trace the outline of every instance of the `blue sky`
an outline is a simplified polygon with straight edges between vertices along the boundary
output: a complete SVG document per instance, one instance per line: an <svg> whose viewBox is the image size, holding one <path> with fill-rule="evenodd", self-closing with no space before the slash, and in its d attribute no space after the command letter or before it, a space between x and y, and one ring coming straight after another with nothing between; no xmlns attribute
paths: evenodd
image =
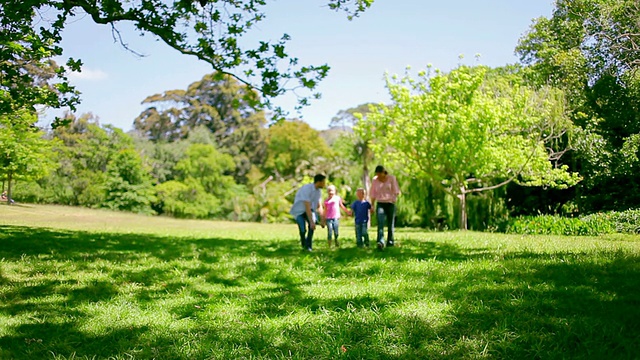
<svg viewBox="0 0 640 360"><path fill-rule="evenodd" d="M289 117L300 117L317 129L326 129L331 119L339 111L368 102L386 102L389 98L384 85L384 73L402 74L407 66L417 69L425 68L428 63L446 72L460 63L459 55L464 55L463 63L476 63L474 56L480 54L479 64L498 66L517 62L514 50L519 38L527 31L534 18L551 15L554 0L376 0L371 9L352 21L348 21L345 14L329 10L322 0L274 0L265 8L267 19L252 31L251 39L277 40L286 32L292 38L288 46L289 54L299 58L301 64L329 64L332 69L319 88L323 98L314 101L300 113L294 112L295 96L291 95L276 99L274 103L291 112ZM87 17L78 17L68 26L63 38L64 56L83 59L83 73L72 76L72 82L82 93L82 103L78 108L78 113L90 112L99 117L101 124L111 124L126 131L130 130L134 119L145 108L140 104L147 96L173 89L183 89L212 71L206 63L179 53L150 35L139 36L128 23L119 24L118 28L129 47L146 56L138 57L114 42L110 27L95 24Z"/></svg>

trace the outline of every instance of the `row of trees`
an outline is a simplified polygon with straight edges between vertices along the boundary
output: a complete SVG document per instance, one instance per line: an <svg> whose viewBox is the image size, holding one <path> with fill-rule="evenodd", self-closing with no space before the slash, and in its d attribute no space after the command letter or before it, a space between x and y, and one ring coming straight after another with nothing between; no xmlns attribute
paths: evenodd
<svg viewBox="0 0 640 360"><path fill-rule="evenodd" d="M19 183L13 196L20 201L52 203L79 206L99 207L143 213L157 213L179 217L266 221L281 221L288 211L290 204L284 194L289 193L312 173L321 171L336 155L319 134L306 123L296 120L282 121L267 128L264 113L258 109L247 107L242 114L239 108L243 95L230 91L228 98L224 98L225 89L244 87L231 77L207 75L184 91L169 91L148 98L149 107L135 120L133 132L126 133L109 125L102 126L91 113L78 118L70 114L64 120L68 125L58 127L32 143L15 138L13 143L27 145L23 150L31 155L30 165L47 173L33 174L5 167L1 174L8 180L10 176ZM197 96L200 90L212 96ZM170 102L174 107L163 106L163 102ZM158 128L157 123L163 123L166 127ZM16 161L6 157L8 164ZM306 159L322 160L314 163Z"/></svg>
<svg viewBox="0 0 640 360"><path fill-rule="evenodd" d="M638 135L640 130L640 79L638 71L640 55L640 24L637 20L640 16L640 5L634 0L599 1L594 0L572 1L557 1L552 17L537 19L529 31L521 40L516 50L523 64L527 66L529 82L535 86L550 85L565 92L567 103L567 116L578 128L579 132L573 144L574 151L568 153L564 160L567 165L584 175L584 180L570 192L559 195L572 203L574 208L582 212L590 212L606 210L621 210L636 207L639 202L638 188L640 184L638 176ZM555 208L555 202L550 199L533 206Z"/></svg>
<svg viewBox="0 0 640 360"><path fill-rule="evenodd" d="M181 53L195 57L210 64L218 77L229 76L247 87L242 100L252 106L271 108L270 99L294 88L300 96L300 105L305 104L312 97L319 81L328 75L328 65L303 65L287 51L288 34L284 34L277 40L248 42L241 39L266 17L264 10L267 1L188 1L178 0L172 1L152 0L79 2L66 0L40 0L30 1L8 0L0 3L0 129L3 133L2 152L2 169L3 185L8 184L9 197L14 175L23 179L35 174L34 162L19 153L28 148L35 154L40 147L34 141L27 145L19 145L18 138L29 138L39 131L35 128L37 107L69 108L72 112L79 101L79 94L67 79L69 72L80 71L83 62L77 59L68 59L63 67L57 64L51 59L63 55L62 40L65 27L77 16L89 16L96 24L111 25L115 39L128 49L117 28L119 22L131 22L142 35L149 34ZM371 5L372 0L327 0L328 9L345 12L350 19L357 16ZM55 119L53 129L69 124L73 119ZM233 168L239 177L249 166ZM47 160L36 165L44 170ZM246 149L237 148L235 152L242 155ZM280 114L280 109L273 109L275 116ZM109 134L116 129L106 129Z"/></svg>
<svg viewBox="0 0 640 360"><path fill-rule="evenodd" d="M421 72L419 80L407 77L387 82L395 104L362 106L342 112L332 121L333 130L325 133L325 138L302 121L279 121L267 127L264 112L245 101L248 89L230 76L211 74L190 85L187 90L173 90L147 97L148 107L134 122L134 132L127 134L110 126L101 127L91 115L79 118L69 115L64 121L70 125L57 127L48 134L51 157L51 173L23 183L18 193L21 200L106 208L183 217L276 221L286 218L295 187L316 173L325 173L345 190L366 184L369 164L375 159L402 170L399 175L414 186L405 189L405 198L414 208L403 206L406 219L424 225L424 218L431 220L444 217L449 226L457 219L456 226L467 227L467 194L492 190L513 181L521 184L565 187L573 185L580 179L562 166L552 167L547 149L557 146L557 140L572 130L564 114L561 92L545 88L536 90L526 86L520 67L495 69L462 66L447 74ZM414 218L411 213L420 214L423 206L420 199L443 204L425 217ZM30 154L42 153L43 145L34 142ZM461 199L459 204L447 205L447 197ZM426 197L418 188L434 192ZM44 165L33 157L41 170ZM486 225L492 218L482 218Z"/></svg>
<svg viewBox="0 0 640 360"><path fill-rule="evenodd" d="M33 105L72 106L77 100L60 67L43 57L23 60L30 52L24 41L9 38L22 60L7 56L2 73L18 68L22 83L2 83L3 108L0 117L3 168L0 175L9 186L18 179L17 200L100 207L173 216L261 221L284 221L296 187L320 171L341 188L348 201L353 187L368 186L371 164L381 162L397 174L403 187L398 223L423 226L484 229L508 215L543 212L569 214L606 210L625 210L637 204L640 133L637 119L640 101L637 65L640 8L635 1L558 0L552 18L538 18L516 47L522 64L497 68L463 65L445 74L433 69L386 78L391 104L366 104L342 111L331 121L329 131L317 132L302 121L267 119L264 96L272 94L227 71L218 71L182 89L149 96L144 102L149 107L134 120L134 131L128 134L109 126L102 126L90 115L63 118L45 135L36 126ZM3 14L3 30L10 33L34 31L17 26L17 18ZM278 59L284 49L266 44L265 53L243 53L256 61L271 48ZM304 74L320 70L309 68L295 75L311 89L316 83ZM48 42L40 56L52 55L59 49ZM188 7L202 16L217 7L212 5L205 9ZM354 15L365 9L371 1L358 1ZM338 9L350 2L331 1ZM35 36L55 36L41 29ZM79 62L69 61L67 68L76 68ZM97 17L104 20L107 8Z"/></svg>
<svg viewBox="0 0 640 360"><path fill-rule="evenodd" d="M640 76L638 72L640 53L640 6L636 0L557 0L551 18L537 18L515 48L522 61L518 66L495 69L461 67L443 75L433 71L405 77L388 79L387 85L392 99L391 106L373 106L358 129L378 157L388 159L409 175L426 200L426 205L416 207L424 219L446 217L449 223L465 223L465 194L472 194L475 222L490 214L489 224L504 215L551 213L570 215L635 208L638 203L640 139ZM451 213L452 205L457 202L458 217Z"/></svg>

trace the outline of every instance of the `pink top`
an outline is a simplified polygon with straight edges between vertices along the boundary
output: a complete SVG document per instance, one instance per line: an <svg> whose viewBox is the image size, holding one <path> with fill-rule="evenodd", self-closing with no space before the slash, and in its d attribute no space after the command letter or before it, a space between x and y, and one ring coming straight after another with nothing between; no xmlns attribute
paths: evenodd
<svg viewBox="0 0 640 360"><path fill-rule="evenodd" d="M399 186L395 177L391 175L386 175L386 178L384 182L380 181L377 176L374 177L372 183L370 193L370 198L378 202L387 203L395 203L400 192Z"/></svg>
<svg viewBox="0 0 640 360"><path fill-rule="evenodd" d="M325 207L325 218L328 219L339 219L341 215L340 210L340 205L342 201L342 200L339 196L335 195L332 198L328 199L326 199L324 203Z"/></svg>

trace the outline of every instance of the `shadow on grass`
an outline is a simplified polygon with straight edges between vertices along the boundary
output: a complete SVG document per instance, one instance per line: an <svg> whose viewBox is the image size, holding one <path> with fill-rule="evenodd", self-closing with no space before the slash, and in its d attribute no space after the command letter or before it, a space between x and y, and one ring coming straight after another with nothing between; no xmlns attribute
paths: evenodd
<svg viewBox="0 0 640 360"><path fill-rule="evenodd" d="M53 258L87 262L96 260L123 261L145 257L154 257L161 261L168 261L196 256L203 262L216 262L222 254L233 256L238 255L245 256L251 253L268 258L299 259L301 254L297 241L245 240L218 238L197 239L191 238L175 238L141 234L101 233L77 231L65 231L13 226L0 226L0 257L9 260L17 260L27 256L37 257L41 259ZM386 252L373 252L377 258L390 258L398 261L430 259L436 257L442 260L468 260L471 256L468 250L463 251L455 245L429 242L421 242L409 249L398 247ZM345 247L339 251L328 253L320 253L331 257L334 262L347 263L361 257L363 250L355 248ZM203 254L194 253L194 249L201 252L209 251ZM315 240L316 245L322 240Z"/></svg>
<svg viewBox="0 0 640 360"><path fill-rule="evenodd" d="M498 339L489 350L495 358L547 359L556 358L587 359L640 359L640 292L640 257L617 251L603 251L593 259L586 255L567 252L545 254L526 252L509 254L498 268L473 271L472 280L461 278L443 289L443 296L459 305L454 314L454 320L451 327L447 329L448 336L485 338L489 334L494 334L493 338Z"/></svg>
<svg viewBox="0 0 640 360"><path fill-rule="evenodd" d="M135 358L215 358L209 350L201 349L188 353L182 348L195 341L219 348L219 353L241 357L284 357L292 348L299 358L337 358L401 359L412 358L509 358L640 359L636 344L640 343L640 258L621 252L602 252L593 257L572 253L508 253L501 259L489 249L463 249L453 244L407 240L408 245L383 252L346 247L337 251L322 250L309 254L300 251L297 241L176 238L136 234L92 233L0 226L0 320L0 358L25 359L48 357L57 354L104 358L131 355ZM188 331L178 329L168 333L153 332L148 324L106 329L98 335L85 330L91 320L90 305L103 306L122 294L124 288L130 288L137 307L153 307L155 302L184 292L185 299L168 310L176 321L193 321ZM379 276L388 280L395 267L424 260L441 264L442 277L424 277L424 284L408 291L373 291L356 295L324 296L322 288L315 291L312 274L319 273L322 279L335 279L345 291L365 280L375 284ZM449 305L444 322L411 313L390 314L394 307L432 297ZM273 336L273 326L255 325L255 320L283 318L301 312L325 316L324 321L286 324ZM228 303L238 304L240 317L215 313L207 318L203 311ZM67 271L71 270L93 274L81 282ZM446 266L467 265L461 274L446 272ZM202 279L214 290L206 290L194 284L194 279ZM348 343L349 352L331 352ZM10 275L9 267L19 268L20 276ZM221 317L223 322L214 322L210 317ZM10 317L20 317L21 321L9 322ZM197 341L190 338L201 333Z"/></svg>

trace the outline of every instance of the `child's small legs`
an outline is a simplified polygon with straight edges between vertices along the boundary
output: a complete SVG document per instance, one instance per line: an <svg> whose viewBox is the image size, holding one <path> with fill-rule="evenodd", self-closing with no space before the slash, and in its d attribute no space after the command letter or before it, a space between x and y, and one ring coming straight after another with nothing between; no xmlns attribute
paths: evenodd
<svg viewBox="0 0 640 360"><path fill-rule="evenodd" d="M363 231L364 245L365 247L369 247L369 237L368 233L367 224L365 224L367 223L363 224Z"/></svg>
<svg viewBox="0 0 640 360"><path fill-rule="evenodd" d="M364 224L357 224L355 225L356 235L356 242L358 247L369 246L369 239L367 227L367 223L362 223Z"/></svg>
<svg viewBox="0 0 640 360"><path fill-rule="evenodd" d="M338 247L340 246L339 241L338 243L339 231L339 221L340 220L336 219L334 221L334 238L335 246Z"/></svg>
<svg viewBox="0 0 640 360"><path fill-rule="evenodd" d="M337 219L327 219L328 241L328 246L331 247L331 243L332 239L334 239L336 247L339 247L338 237L339 235L339 220Z"/></svg>

